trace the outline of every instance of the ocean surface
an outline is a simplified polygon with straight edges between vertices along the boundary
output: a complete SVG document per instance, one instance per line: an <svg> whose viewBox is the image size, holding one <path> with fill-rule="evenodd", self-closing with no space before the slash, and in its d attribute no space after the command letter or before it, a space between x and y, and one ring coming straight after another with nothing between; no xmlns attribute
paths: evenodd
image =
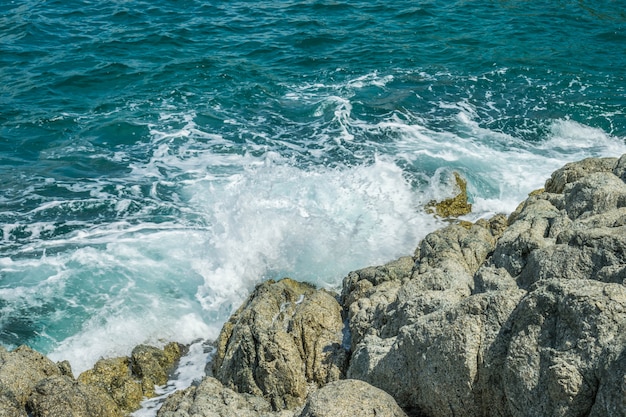
<svg viewBox="0 0 626 417"><path fill-rule="evenodd" d="M552 171L568 162L592 156L618 156L626 152L626 1L564 1L479 0L469 1L294 0L255 2L247 0L2 0L0 12L0 344L10 349L25 343L57 360L68 359L77 375L103 357L126 355L137 343L198 342L214 340L223 323L260 281L288 276L336 289L349 271L412 254L421 237L446 223L424 212L424 203L454 194L454 171L466 178L473 211L468 220L512 211L529 192L542 186ZM190 362L206 360L202 349Z"/></svg>

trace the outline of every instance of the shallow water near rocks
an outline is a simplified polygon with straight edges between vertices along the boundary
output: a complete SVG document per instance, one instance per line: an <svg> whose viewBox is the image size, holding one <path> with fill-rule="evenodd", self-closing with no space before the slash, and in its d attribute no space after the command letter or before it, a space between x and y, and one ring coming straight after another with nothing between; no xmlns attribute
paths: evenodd
<svg viewBox="0 0 626 417"><path fill-rule="evenodd" d="M336 289L349 271L411 254L421 238L444 223L423 211L425 203L454 195L454 171L465 177L473 210L467 220L510 211L564 163L592 156L618 156L626 152L626 14L618 2L523 2L519 1L387 2L270 1L261 5L244 1L218 2L13 0L0 4L0 255L0 343L10 349L25 343L57 360L68 359L77 375L103 357L128 355L135 345L215 339L223 323L260 281L287 276ZM204 367L206 356L198 355L196 370Z"/></svg>

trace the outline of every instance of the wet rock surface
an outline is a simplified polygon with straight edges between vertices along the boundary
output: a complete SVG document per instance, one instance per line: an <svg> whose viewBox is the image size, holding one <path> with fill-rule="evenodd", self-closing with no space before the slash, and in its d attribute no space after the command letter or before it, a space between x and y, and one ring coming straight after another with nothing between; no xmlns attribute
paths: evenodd
<svg viewBox="0 0 626 417"><path fill-rule="evenodd" d="M166 375L172 368L182 353L179 344L170 344L163 349L141 346L134 350L148 351L154 356L160 358L164 356L169 359L159 363L159 368L151 368L151 372L145 372L140 375L133 373L133 366L139 366L140 362L131 357L109 358L98 361L92 369L84 372L76 379L67 360L56 364L41 354L25 346L21 346L10 353L0 346L0 416L63 417L67 416L96 417L116 417L126 415L140 407L140 402L147 396L144 388L150 385L149 392L154 393L154 382L161 383L162 379L155 377Z"/></svg>

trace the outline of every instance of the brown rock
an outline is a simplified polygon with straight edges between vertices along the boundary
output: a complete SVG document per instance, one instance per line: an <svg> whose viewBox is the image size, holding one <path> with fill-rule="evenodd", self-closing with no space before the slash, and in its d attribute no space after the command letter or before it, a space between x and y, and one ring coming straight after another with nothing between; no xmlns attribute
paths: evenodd
<svg viewBox="0 0 626 417"><path fill-rule="evenodd" d="M226 386L242 392L267 397L275 409L293 408L302 404L308 392L308 384L320 385L338 379L345 369L346 353L342 347L343 335L343 324L340 305L330 293L290 279L284 279L278 282L268 281L258 286L248 300L230 319L224 326L217 343L218 348L213 363L213 375Z"/></svg>
<svg viewBox="0 0 626 417"><path fill-rule="evenodd" d="M112 399L102 391L94 387L80 383L67 376L61 375L43 379L37 383L34 390L27 403L28 410L33 417L62 417L69 416L92 417L121 417L122 413Z"/></svg>

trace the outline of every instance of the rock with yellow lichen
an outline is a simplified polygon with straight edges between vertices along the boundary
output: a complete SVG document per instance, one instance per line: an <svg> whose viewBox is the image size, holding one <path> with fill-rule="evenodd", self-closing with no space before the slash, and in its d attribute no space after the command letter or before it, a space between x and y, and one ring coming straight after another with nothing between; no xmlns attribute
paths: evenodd
<svg viewBox="0 0 626 417"><path fill-rule="evenodd" d="M456 187L459 192L453 197L438 202L434 200L428 203L425 208L428 213L436 215L443 218L454 218L462 216L471 212L472 206L468 201L467 190L467 181L462 178L457 172L454 172Z"/></svg>

